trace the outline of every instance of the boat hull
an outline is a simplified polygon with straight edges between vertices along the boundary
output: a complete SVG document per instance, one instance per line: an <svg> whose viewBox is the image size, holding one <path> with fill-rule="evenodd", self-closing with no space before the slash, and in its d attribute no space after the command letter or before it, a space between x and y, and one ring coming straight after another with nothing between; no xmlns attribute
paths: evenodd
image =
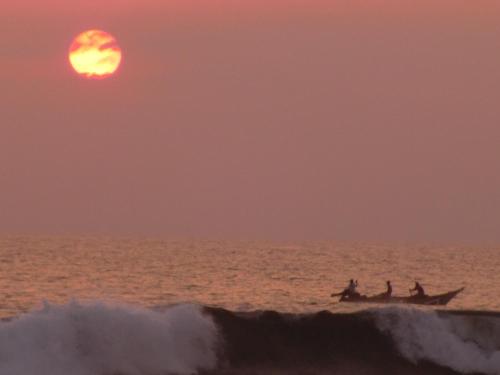
<svg viewBox="0 0 500 375"><path fill-rule="evenodd" d="M415 296L403 297L393 296L389 297L382 295L373 296L369 297L365 296L353 297L341 297L339 302L361 303L398 304L412 304L421 305L442 306L446 305L461 292L465 289L461 288L459 289L438 295L428 296L429 295L421 296Z"/></svg>

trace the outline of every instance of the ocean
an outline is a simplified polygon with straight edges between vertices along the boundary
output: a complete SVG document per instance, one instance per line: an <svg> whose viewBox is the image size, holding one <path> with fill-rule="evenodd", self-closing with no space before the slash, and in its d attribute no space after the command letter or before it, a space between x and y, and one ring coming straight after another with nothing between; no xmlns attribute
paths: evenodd
<svg viewBox="0 0 500 375"><path fill-rule="evenodd" d="M3 297L0 302L0 375L116 375L225 374L500 374L500 247L488 245L478 246L427 245L325 242L297 242L172 240L88 237L0 236L0 285ZM394 295L407 296L416 279L430 295L466 287L447 307L410 307L402 305L347 304L329 296L346 288L349 279L358 279L360 293L370 295L384 292L387 279L392 281Z"/></svg>

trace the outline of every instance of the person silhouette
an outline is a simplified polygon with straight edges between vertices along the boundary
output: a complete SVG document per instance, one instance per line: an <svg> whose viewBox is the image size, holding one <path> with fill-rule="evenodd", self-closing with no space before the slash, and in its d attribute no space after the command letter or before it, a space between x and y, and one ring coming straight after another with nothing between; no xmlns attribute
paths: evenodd
<svg viewBox="0 0 500 375"><path fill-rule="evenodd" d="M413 295L416 297L423 297L425 296L425 292L423 288L418 281L415 281L415 285L414 288L410 289L410 293L414 291L416 291L416 294Z"/></svg>

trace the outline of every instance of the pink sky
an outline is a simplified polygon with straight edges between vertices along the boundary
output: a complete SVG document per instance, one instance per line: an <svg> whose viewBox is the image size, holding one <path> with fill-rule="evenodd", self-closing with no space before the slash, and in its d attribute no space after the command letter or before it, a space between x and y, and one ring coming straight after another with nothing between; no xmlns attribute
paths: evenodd
<svg viewBox="0 0 500 375"><path fill-rule="evenodd" d="M0 14L0 87L0 233L75 233L195 237L483 242L500 241L500 4L496 1L221 1L114 1L100 2L51 0L42 2L26 0L4 5ZM87 28L100 28L114 34L123 49L124 59L118 75L104 81L87 81L75 76L68 64L66 53L73 37Z"/></svg>

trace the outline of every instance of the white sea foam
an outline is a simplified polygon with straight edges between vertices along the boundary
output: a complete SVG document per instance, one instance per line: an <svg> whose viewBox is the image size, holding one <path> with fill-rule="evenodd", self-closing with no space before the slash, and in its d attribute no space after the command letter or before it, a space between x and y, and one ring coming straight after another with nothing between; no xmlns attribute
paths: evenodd
<svg viewBox="0 0 500 375"><path fill-rule="evenodd" d="M191 305L181 305L170 308L164 312L157 312L145 309L97 302L85 303L73 302L63 306L45 305L43 309L22 316L11 321L0 323L0 375L97 375L110 374L133 375L194 374L199 369L209 369L214 367L216 363L215 348L217 337L216 327L212 320L203 314L198 307Z"/></svg>
<svg viewBox="0 0 500 375"><path fill-rule="evenodd" d="M416 309L410 309L393 307L376 311L378 327L382 330L390 333L395 340L399 350L403 356L415 363L421 360L427 360L453 369L464 374L476 372L494 375L500 375L500 319L493 317L441 315L433 311L424 311Z"/></svg>

